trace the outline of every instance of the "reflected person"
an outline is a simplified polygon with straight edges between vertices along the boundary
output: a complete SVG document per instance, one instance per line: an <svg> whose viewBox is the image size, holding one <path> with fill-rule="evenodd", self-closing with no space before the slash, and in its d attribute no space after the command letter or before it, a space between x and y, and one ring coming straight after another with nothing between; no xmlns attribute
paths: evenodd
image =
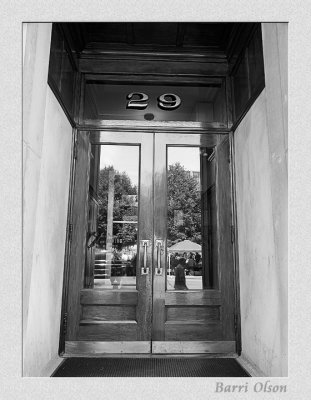
<svg viewBox="0 0 311 400"><path fill-rule="evenodd" d="M186 287L185 268L185 258L181 257L183 258L180 258L178 264L175 269L175 281L174 288L177 290L188 290L187 285Z"/></svg>

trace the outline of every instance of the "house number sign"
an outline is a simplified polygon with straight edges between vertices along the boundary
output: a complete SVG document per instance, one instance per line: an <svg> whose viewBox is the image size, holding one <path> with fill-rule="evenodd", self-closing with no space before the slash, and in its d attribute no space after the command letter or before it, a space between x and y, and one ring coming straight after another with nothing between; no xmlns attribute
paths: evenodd
<svg viewBox="0 0 311 400"><path fill-rule="evenodd" d="M135 109L142 110L148 107L149 96L147 94L139 92L133 92L128 94L126 98L128 100L126 108L131 109ZM165 110L174 110L178 108L181 104L181 100L179 96L175 94L171 93L166 93L161 95L157 99L159 108Z"/></svg>

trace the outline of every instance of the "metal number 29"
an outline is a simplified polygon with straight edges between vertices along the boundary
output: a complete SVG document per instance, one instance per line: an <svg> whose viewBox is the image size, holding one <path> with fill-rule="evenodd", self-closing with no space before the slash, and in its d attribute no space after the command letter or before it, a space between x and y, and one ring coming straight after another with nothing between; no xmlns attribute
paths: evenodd
<svg viewBox="0 0 311 400"><path fill-rule="evenodd" d="M145 94L140 92L133 92L127 95L127 99L129 100L127 104L127 108L134 109L138 109L142 110L146 108L148 105L148 99L149 99L148 95ZM138 99L131 99L135 96L138 96Z"/></svg>
<svg viewBox="0 0 311 400"><path fill-rule="evenodd" d="M158 104L159 108L166 110L172 110L176 109L180 106L181 102L181 101L180 97L172 93L165 93L158 97Z"/></svg>

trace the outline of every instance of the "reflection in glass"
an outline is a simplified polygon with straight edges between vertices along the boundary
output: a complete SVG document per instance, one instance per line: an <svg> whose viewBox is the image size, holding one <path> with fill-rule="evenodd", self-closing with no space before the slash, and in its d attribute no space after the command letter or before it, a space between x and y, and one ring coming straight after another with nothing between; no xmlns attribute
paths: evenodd
<svg viewBox="0 0 311 400"><path fill-rule="evenodd" d="M61 30L57 24L53 24L51 42L49 69L49 83L53 85L51 86L58 91L62 101L73 119L74 93L74 88L75 70L68 53L63 35Z"/></svg>
<svg viewBox="0 0 311 400"><path fill-rule="evenodd" d="M90 202L97 203L96 212L89 212L89 235L87 249L87 261L85 282L87 287L107 289L136 289L136 281L137 240L138 218L138 182L139 160L139 146L131 146L101 145L103 146L92 146L92 155L99 160L95 169L96 162L91 163L91 169L97 170L97 179L94 178L95 172L90 172ZM96 191L91 186L96 180ZM99 158L98 148L101 153Z"/></svg>
<svg viewBox="0 0 311 400"><path fill-rule="evenodd" d="M235 119L238 119L249 105L248 103L253 96L255 99L263 88L265 83L264 72L263 51L262 46L262 39L260 25L255 32L248 45L246 48L241 60L232 76L233 80L234 106Z"/></svg>
<svg viewBox="0 0 311 400"><path fill-rule="evenodd" d="M216 288L218 284L217 259L217 230L216 207L215 178L215 163L212 149L193 147L168 147L167 160L167 190L168 196L167 241L167 290L198 290L212 288Z"/></svg>
<svg viewBox="0 0 311 400"><path fill-rule="evenodd" d="M245 53L239 65L233 78L234 90L235 117L238 118L242 112L248 101L250 97L249 73L247 62L246 53Z"/></svg>
<svg viewBox="0 0 311 400"><path fill-rule="evenodd" d="M264 69L263 54L262 43L261 30L259 26L249 44L248 49L248 55L249 71L251 95L255 94L259 87L264 85Z"/></svg>

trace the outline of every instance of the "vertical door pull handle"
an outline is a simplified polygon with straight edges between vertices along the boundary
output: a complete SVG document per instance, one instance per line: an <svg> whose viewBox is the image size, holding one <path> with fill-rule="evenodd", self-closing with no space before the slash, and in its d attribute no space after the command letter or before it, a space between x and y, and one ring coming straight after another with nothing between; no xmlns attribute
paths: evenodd
<svg viewBox="0 0 311 400"><path fill-rule="evenodd" d="M141 244L144 248L143 259L143 267L141 269L141 274L143 275L147 275L149 272L149 267L147 267L147 248L150 244L150 240L141 240Z"/></svg>
<svg viewBox="0 0 311 400"><path fill-rule="evenodd" d="M163 268L161 266L161 253L163 244L163 240L157 239L156 242L157 259L156 274L157 275L162 275Z"/></svg>

